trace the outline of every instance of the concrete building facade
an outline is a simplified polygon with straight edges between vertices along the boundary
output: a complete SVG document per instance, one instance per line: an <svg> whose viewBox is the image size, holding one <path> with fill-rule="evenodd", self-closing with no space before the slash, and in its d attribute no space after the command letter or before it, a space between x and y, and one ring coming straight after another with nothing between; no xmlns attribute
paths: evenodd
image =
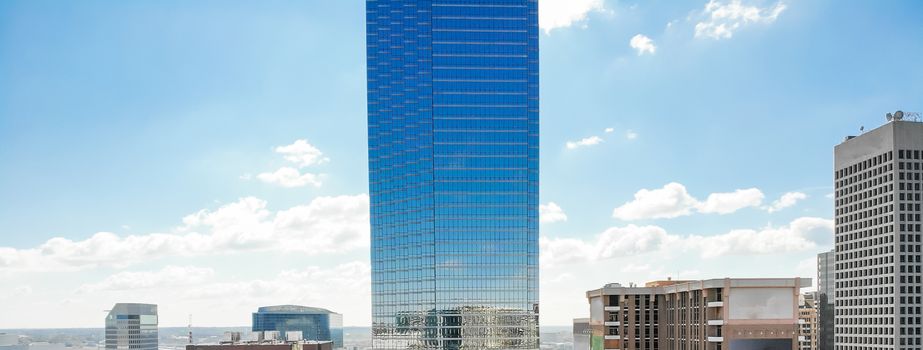
<svg viewBox="0 0 923 350"><path fill-rule="evenodd" d="M921 300L923 283L921 279L921 235L923 222L921 218L923 161L923 123L912 121L894 120L856 137L851 136L834 148L835 207L835 256L834 260L835 350L892 349L923 349Z"/></svg>
<svg viewBox="0 0 923 350"><path fill-rule="evenodd" d="M594 350L614 349L633 350L700 350L793 349L798 347L799 335L799 289L811 286L811 278L787 279L715 279L699 281L660 281L649 283L642 287L624 287L618 284L609 284L602 288L586 292L591 312L589 324L592 331L590 348Z"/></svg>

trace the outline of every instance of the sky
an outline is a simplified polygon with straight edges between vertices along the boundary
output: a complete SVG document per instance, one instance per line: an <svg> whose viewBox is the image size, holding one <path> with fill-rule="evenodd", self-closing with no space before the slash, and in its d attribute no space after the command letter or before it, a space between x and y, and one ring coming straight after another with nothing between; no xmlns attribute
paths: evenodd
<svg viewBox="0 0 923 350"><path fill-rule="evenodd" d="M370 325L370 290L364 24L364 1L12 1L0 3L0 328L102 327L105 311L117 302L159 303L160 326L185 326L191 314L195 326L246 326L259 305L298 304L328 308L344 314L345 326ZM887 111L923 111L923 27L921 2L725 0L671 1L540 0L541 113L541 325L565 325L589 312L584 292L611 282L638 283L664 278L816 277L815 255L832 247L832 150L844 137L883 125Z"/></svg>

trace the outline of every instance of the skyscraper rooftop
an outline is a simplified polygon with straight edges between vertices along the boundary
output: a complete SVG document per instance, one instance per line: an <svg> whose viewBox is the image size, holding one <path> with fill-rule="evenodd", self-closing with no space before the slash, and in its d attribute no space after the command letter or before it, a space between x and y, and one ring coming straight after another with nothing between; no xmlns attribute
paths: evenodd
<svg viewBox="0 0 923 350"><path fill-rule="evenodd" d="M317 314L338 314L338 313L322 308L304 306L294 305L279 305L275 306L267 306L258 308L258 312L263 313L294 313Z"/></svg>

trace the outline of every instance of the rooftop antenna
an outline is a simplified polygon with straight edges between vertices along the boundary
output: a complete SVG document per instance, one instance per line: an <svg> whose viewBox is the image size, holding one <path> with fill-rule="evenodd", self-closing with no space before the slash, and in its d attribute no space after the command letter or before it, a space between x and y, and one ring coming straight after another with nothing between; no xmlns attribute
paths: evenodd
<svg viewBox="0 0 923 350"><path fill-rule="evenodd" d="M859 128L860 133L863 133L864 131L864 126L860 126L860 130Z"/></svg>
<svg viewBox="0 0 923 350"><path fill-rule="evenodd" d="M921 113L917 112L903 112L905 118L906 117L912 118L913 121L920 121L921 119Z"/></svg>
<svg viewBox="0 0 923 350"><path fill-rule="evenodd" d="M886 116L886 120L889 122L893 120L893 116L892 113L887 113Z"/></svg>
<svg viewBox="0 0 923 350"><path fill-rule="evenodd" d="M902 120L904 116L904 112L900 110L899 110L894 113L893 119L898 121Z"/></svg>

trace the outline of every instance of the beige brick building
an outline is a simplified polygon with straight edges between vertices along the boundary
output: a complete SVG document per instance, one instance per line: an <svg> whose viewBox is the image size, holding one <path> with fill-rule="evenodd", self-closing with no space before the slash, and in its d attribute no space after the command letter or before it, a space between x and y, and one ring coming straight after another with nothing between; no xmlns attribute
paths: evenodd
<svg viewBox="0 0 923 350"><path fill-rule="evenodd" d="M815 293L807 293L802 295L801 304L799 310L799 350L818 350L819 342L819 331L818 302L815 297Z"/></svg>
<svg viewBox="0 0 923 350"><path fill-rule="evenodd" d="M655 281L640 287L609 284L599 289L588 291L586 295L590 304L590 327L592 331L590 349L596 350L613 349L636 350L762 350L797 349L799 345L799 289L811 286L811 278L792 278L788 279L715 279L699 281Z"/></svg>

